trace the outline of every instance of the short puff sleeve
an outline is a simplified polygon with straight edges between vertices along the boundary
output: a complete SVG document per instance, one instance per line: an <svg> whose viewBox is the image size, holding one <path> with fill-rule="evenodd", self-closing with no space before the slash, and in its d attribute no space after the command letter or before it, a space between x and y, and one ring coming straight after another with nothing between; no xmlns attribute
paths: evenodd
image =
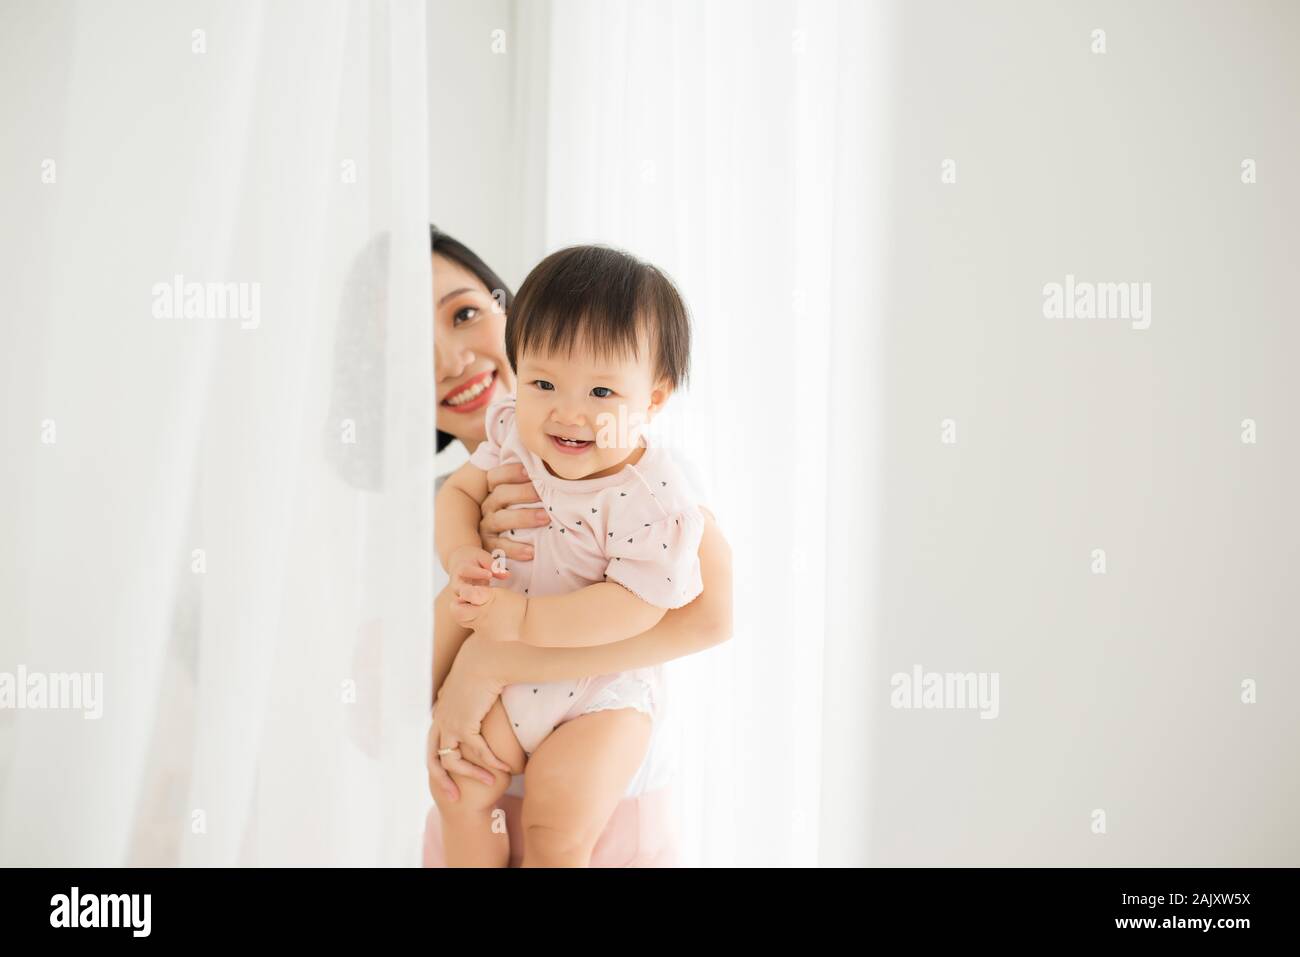
<svg viewBox="0 0 1300 957"><path fill-rule="evenodd" d="M703 513L698 507L692 506L641 528L629 536L614 539L607 547L608 564L605 573L606 579L624 586L648 604L667 609L679 608L693 600L703 591L699 551L705 524Z"/></svg>
<svg viewBox="0 0 1300 957"><path fill-rule="evenodd" d="M496 400L488 406L485 415L485 423L486 437L469 457L469 462L484 472L501 465L502 450L508 436L514 425L515 413L515 396L511 394Z"/></svg>

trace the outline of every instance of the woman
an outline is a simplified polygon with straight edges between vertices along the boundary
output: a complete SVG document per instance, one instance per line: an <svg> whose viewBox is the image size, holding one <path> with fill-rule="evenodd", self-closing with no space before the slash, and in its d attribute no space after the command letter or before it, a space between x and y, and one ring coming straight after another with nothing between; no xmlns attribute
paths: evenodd
<svg viewBox="0 0 1300 957"><path fill-rule="evenodd" d="M430 790L437 802L455 802L460 795L448 771L492 780L485 768L510 769L490 751L480 733L480 723L505 685L518 682L547 682L646 667L688 655L729 639L731 631L731 552L707 509L708 521L700 549L704 594L691 604L668 612L654 629L624 641L589 648L539 648L516 642L484 641L472 635L462 643L447 675L434 674L435 708L428 737ZM499 277L465 246L431 226L435 323L435 363L439 452L458 442L467 454L485 439L483 412L494 396L514 390L514 377L506 356L504 330L511 294ZM672 841L656 848L649 821L669 822L661 728L657 723L646 758L591 858L594 866L673 864ZM521 465L506 466L488 473L489 495L483 506L480 531L485 549L501 548L511 560L529 560L528 548L505 535L509 530L534 526L543 510L508 506L539 501ZM522 775L514 781L502 802L511 831L512 865L519 860L521 849ZM437 809L429 814L425 864L441 864ZM446 581L442 570L434 592ZM438 749L456 749L437 758Z"/></svg>

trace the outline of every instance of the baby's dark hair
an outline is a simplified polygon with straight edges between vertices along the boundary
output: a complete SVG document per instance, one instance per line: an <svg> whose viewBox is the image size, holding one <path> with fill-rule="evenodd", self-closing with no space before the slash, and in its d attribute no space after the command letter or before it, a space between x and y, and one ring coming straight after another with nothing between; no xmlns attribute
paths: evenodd
<svg viewBox="0 0 1300 957"><path fill-rule="evenodd" d="M644 332L655 359L657 378L666 379L674 389L685 383L688 374L691 324L683 299L669 277L656 267L617 249L601 245L574 245L549 254L529 272L508 308L505 335L508 360L517 373L519 354L535 349L565 354L581 343L603 356L637 356L639 336Z"/></svg>

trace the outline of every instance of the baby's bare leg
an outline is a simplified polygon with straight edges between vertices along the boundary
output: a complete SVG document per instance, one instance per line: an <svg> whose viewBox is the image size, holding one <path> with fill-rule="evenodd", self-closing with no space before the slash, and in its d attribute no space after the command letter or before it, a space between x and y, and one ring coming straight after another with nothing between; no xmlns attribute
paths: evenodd
<svg viewBox="0 0 1300 957"><path fill-rule="evenodd" d="M460 791L459 799L451 801L439 791L435 791L435 800L440 810L445 858L448 867L508 867L510 846L504 811L495 806L510 784L511 774L492 768L487 768L495 782L490 786L476 778L448 772ZM490 749L517 773L524 771L524 754L512 730L499 696L483 721L481 732Z"/></svg>
<svg viewBox="0 0 1300 957"><path fill-rule="evenodd" d="M488 785L476 778L448 772L460 792L457 800L451 801L439 790L435 790L435 800L441 815L445 859L448 867L507 867L509 858L509 840L503 811L497 809L496 804L509 785L511 775L493 768L485 768L493 776L493 785ZM449 587L441 592L435 602L435 645L434 682L437 689L450 670L452 661L469 631L458 624L451 615L451 593ZM524 757L499 697L483 720L481 732L489 748L516 773L523 773Z"/></svg>
<svg viewBox="0 0 1300 957"><path fill-rule="evenodd" d="M555 728L532 754L525 769L525 793L522 814L525 837L523 867L587 867L598 840L648 750L652 727L651 716L632 708L618 708L581 715Z"/></svg>

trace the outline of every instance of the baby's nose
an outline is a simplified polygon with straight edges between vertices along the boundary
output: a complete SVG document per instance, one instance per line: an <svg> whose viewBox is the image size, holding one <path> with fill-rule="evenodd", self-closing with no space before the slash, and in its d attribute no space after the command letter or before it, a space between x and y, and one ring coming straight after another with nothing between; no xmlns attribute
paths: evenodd
<svg viewBox="0 0 1300 957"><path fill-rule="evenodd" d="M585 417L583 413L580 409L569 407L557 407L552 414L552 419L558 424L573 426L580 426L585 425Z"/></svg>

